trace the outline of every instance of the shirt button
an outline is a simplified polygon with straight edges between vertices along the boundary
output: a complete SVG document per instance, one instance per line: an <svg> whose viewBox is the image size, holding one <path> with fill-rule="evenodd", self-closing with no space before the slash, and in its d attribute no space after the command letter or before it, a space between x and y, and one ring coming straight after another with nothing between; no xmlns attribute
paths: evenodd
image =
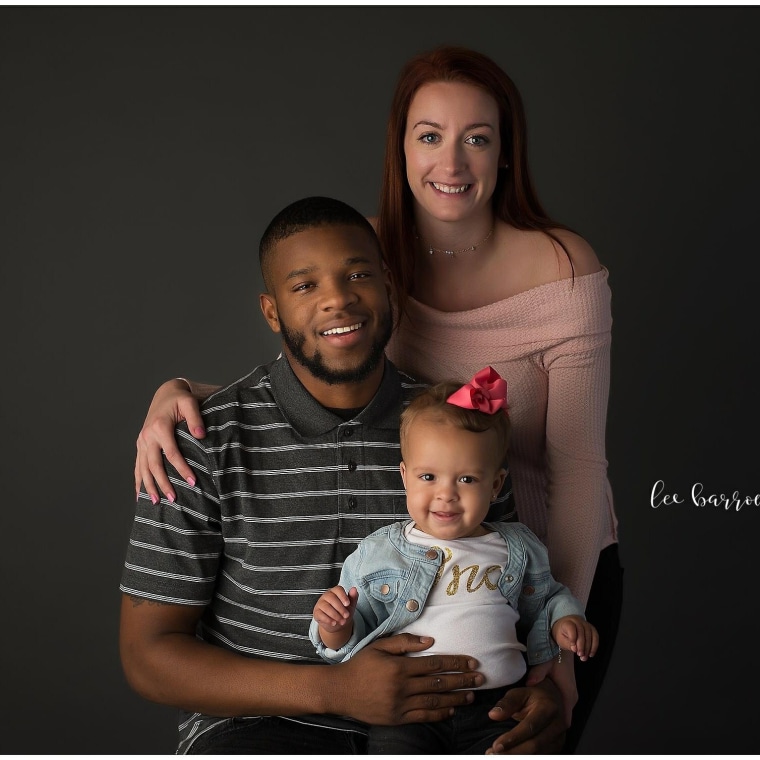
<svg viewBox="0 0 760 760"><path fill-rule="evenodd" d="M348 427L343 429L343 433L344 437L351 437L353 433L353 429L350 427Z"/></svg>
<svg viewBox="0 0 760 760"><path fill-rule="evenodd" d="M380 588L380 590L381 594L386 595L390 593L390 586L387 584L383 584Z"/></svg>
<svg viewBox="0 0 760 760"><path fill-rule="evenodd" d="M431 548L425 553L425 557L430 560L435 559L439 556L438 555L437 551Z"/></svg>
<svg viewBox="0 0 760 760"><path fill-rule="evenodd" d="M357 468L357 464L353 461L349 461L348 464L348 470L353 473Z"/></svg>
<svg viewBox="0 0 760 760"><path fill-rule="evenodd" d="M348 507L351 508L355 508L357 503L355 498L351 496L348 500Z"/></svg>
<svg viewBox="0 0 760 760"><path fill-rule="evenodd" d="M406 606L405 604L407 610L411 612L416 612L419 608L419 604L416 600L412 599L412 600L407 601Z"/></svg>
<svg viewBox="0 0 760 760"><path fill-rule="evenodd" d="M514 579L512 575L507 575L506 578L507 582L512 582Z"/></svg>
<svg viewBox="0 0 760 760"><path fill-rule="evenodd" d="M529 596L533 595L535 591L534 587L529 585L525 585L522 590L524 595Z"/></svg>

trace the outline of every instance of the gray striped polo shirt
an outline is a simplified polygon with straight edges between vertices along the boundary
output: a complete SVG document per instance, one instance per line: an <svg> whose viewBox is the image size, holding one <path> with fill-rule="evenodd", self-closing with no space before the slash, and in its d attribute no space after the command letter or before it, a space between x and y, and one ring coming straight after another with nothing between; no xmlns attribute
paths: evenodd
<svg viewBox="0 0 760 760"><path fill-rule="evenodd" d="M203 640L246 656L295 662L321 663L307 635L313 608L322 591L337 584L343 562L365 536L388 523L408 517L399 469L399 416L404 406L423 385L402 374L387 360L381 385L372 402L348 422L321 406L298 380L283 356L211 396L201 407L207 434L203 440L193 439L184 423L177 427L178 446L197 476L192 488L164 461L177 496L174 505L164 498L154 507L145 492L140 492L121 583L122 592L167 603L205 606L198 633ZM184 713L180 723L180 752L186 751L193 739L221 720ZM506 488L496 508L503 516L511 504L511 489Z"/></svg>

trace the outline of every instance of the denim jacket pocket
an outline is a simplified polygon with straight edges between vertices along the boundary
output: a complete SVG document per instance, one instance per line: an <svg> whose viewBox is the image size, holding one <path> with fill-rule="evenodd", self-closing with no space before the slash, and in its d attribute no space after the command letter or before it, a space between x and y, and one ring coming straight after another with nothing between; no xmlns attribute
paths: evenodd
<svg viewBox="0 0 760 760"><path fill-rule="evenodd" d="M367 593L374 599L383 604L393 603L398 596L404 577L398 573L386 572L377 573L367 578Z"/></svg>
<svg viewBox="0 0 760 760"><path fill-rule="evenodd" d="M538 574L525 574L519 596L519 609L522 616L527 616L534 617L541 609L545 605L550 586L551 574L549 572Z"/></svg>
<svg viewBox="0 0 760 760"><path fill-rule="evenodd" d="M399 596L405 578L404 573L384 570L368 575L363 585L366 599L379 622L386 619Z"/></svg>

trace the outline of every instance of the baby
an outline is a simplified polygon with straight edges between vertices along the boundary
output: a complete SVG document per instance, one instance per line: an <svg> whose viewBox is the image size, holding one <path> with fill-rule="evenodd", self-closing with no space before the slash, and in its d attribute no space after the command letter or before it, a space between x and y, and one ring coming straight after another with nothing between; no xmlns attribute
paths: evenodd
<svg viewBox="0 0 760 760"><path fill-rule="evenodd" d="M546 548L526 526L516 522L483 522L506 477L505 462L510 427L506 407L506 382L489 366L464 385L443 382L425 390L402 413L400 426L401 468L410 520L386 526L366 537L344 563L339 585L323 593L315 606L309 635L321 656L331 662L343 661L380 636L403 632L434 637L434 647L418 654L465 653L477 659L486 681L472 703L443 722L370 727L370 754L484 753L512 724L490 719L487 714L508 687L523 683L528 663L534 667L529 677L533 684L545 677L563 648L576 653L583 661L596 653L598 632L584 617L582 604L551 576Z"/></svg>

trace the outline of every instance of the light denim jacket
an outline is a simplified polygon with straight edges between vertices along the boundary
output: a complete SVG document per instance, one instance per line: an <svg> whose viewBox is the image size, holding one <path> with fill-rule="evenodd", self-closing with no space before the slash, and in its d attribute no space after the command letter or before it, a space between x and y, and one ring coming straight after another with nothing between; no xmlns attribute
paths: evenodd
<svg viewBox="0 0 760 760"><path fill-rule="evenodd" d="M379 637L390 634L409 625L421 615L443 559L443 551L412 544L404 537L404 528L411 520L392 524L370 534L345 561L339 583L346 591L355 585L359 592L352 636L344 646L337 650L328 649L320 639L316 620L311 621L310 637L319 655L330 662L342 662ZM530 665L546 662L558 654L559 648L551 637L551 627L556 620L567 615L584 615L584 608L568 589L552 577L546 548L526 526L520 523L495 522L483 524L503 536L508 546L508 559L498 582L499 590L509 604L519 612L518 636L523 643L527 632L527 656Z"/></svg>

